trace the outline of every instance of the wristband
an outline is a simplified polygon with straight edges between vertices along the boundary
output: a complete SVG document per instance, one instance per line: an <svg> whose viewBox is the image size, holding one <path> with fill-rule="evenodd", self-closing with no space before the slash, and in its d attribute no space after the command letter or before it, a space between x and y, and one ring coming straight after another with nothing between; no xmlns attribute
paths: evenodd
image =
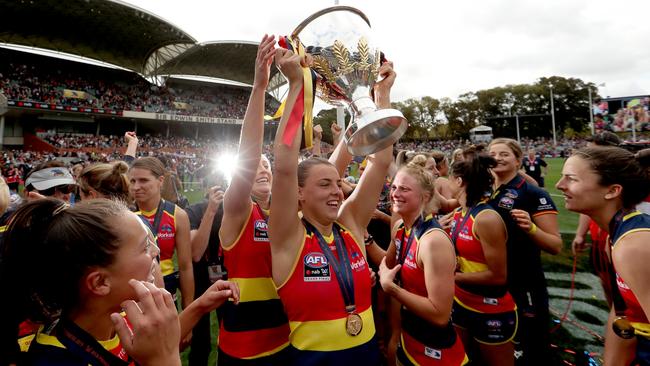
<svg viewBox="0 0 650 366"><path fill-rule="evenodd" d="M537 227L534 222L533 224L531 221L531 227L528 231L528 234L532 235L536 233L537 231Z"/></svg>

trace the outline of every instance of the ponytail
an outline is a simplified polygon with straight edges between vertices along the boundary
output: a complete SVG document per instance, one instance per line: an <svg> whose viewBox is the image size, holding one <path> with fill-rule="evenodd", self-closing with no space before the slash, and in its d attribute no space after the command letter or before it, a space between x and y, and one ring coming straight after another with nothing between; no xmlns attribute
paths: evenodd
<svg viewBox="0 0 650 366"><path fill-rule="evenodd" d="M490 170L497 165L496 160L487 154L479 153L481 154L473 154L472 157L462 161L455 162L451 168L451 176L462 178L465 186L467 205L470 207L475 205L483 199L491 190L494 178Z"/></svg>

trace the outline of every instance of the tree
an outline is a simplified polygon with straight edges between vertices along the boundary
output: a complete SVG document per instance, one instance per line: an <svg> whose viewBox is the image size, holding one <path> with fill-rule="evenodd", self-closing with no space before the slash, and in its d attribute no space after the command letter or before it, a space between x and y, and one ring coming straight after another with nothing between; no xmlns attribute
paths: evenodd
<svg viewBox="0 0 650 366"><path fill-rule="evenodd" d="M404 116L409 122L409 126L405 134L406 138L415 139L428 138L434 127L443 122L440 116L440 103L437 99L430 97L424 97L418 100L413 98L393 104L395 108L401 111Z"/></svg>
<svg viewBox="0 0 650 366"><path fill-rule="evenodd" d="M482 115L479 106L479 101L476 93L469 92L459 96L458 100L455 102L448 98L443 98L441 101L441 109L445 116L454 137L468 137L470 129L478 125L482 119Z"/></svg>

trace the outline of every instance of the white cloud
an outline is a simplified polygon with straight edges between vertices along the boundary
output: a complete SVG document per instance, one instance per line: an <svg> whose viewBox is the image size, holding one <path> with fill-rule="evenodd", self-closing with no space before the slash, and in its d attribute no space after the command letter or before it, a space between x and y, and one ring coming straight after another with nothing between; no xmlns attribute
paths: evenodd
<svg viewBox="0 0 650 366"><path fill-rule="evenodd" d="M398 79L394 88L394 95L397 100L428 95L435 97L454 97L463 92L517 83L532 83L539 77L556 75L579 78L596 83L608 83L600 94L615 96L647 94L650 81L650 50L647 39L650 29L650 0L632 0L622 3L609 0L486 0L482 1L456 0L422 2L414 1L357 0L341 1L342 5L352 5L366 13L372 24L374 34L388 58L395 62ZM260 40L262 33L287 34L303 19L319 9L333 5L333 1L314 0L306 1L259 1L155 0L129 0L134 4L161 16L185 30L200 41L219 40Z"/></svg>

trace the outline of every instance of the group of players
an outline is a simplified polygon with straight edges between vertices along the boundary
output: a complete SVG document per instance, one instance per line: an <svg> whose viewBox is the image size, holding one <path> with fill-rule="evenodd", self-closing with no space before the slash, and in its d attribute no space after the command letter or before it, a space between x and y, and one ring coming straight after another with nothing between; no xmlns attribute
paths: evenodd
<svg viewBox="0 0 650 366"><path fill-rule="evenodd" d="M265 91L273 61L289 82L285 111L292 111L302 91L304 59L283 48L276 48L274 36L264 36L257 51L254 82L241 133L237 169L227 190L211 189L197 225L190 225L187 212L160 197L165 175L164 166L153 158L127 159L130 163L101 164L85 168L76 179L82 200L71 207L62 200L39 196L49 188L48 196L65 198L65 189L46 187L43 182L68 179L58 166L39 169L24 182L34 198L13 212L3 237L0 267L0 281L5 299L0 320L0 354L12 356L0 364L65 365L180 365L179 348L187 343L193 328L200 318L219 306L218 365L550 365L548 295L540 258L541 250L556 255L562 248L555 206L550 196L520 172L524 152L514 139L494 139L484 152L470 149L448 166L424 151L396 166L391 146L368 157L358 184L348 191L341 178L352 159L343 140L329 158L313 157L299 161L302 135L288 128L289 112L282 116L274 144L274 169L262 154ZM610 237L612 251L607 253L616 291L611 319L618 336L608 333L605 358L612 366L624 360L650 366L650 326L645 315L650 309L650 286L646 286L650 217L634 209L649 194L647 153L633 154L616 147L591 147L579 150L566 161L558 187L564 194L566 208L590 216ZM214 236L218 236L220 262L205 266L211 280L194 300L192 262L204 257ZM382 215L375 210L389 175L390 216L383 218L391 237L386 249L374 241L368 225ZM396 76L390 61L380 67L381 78L373 92L378 108L390 108L390 92ZM179 315L171 293L180 289L184 309ZM117 199L128 197L138 205L135 214ZM24 354L12 352L25 329ZM172 256L177 253L179 272L175 274ZM134 138L125 155L134 155ZM634 345L615 337L635 338Z"/></svg>

